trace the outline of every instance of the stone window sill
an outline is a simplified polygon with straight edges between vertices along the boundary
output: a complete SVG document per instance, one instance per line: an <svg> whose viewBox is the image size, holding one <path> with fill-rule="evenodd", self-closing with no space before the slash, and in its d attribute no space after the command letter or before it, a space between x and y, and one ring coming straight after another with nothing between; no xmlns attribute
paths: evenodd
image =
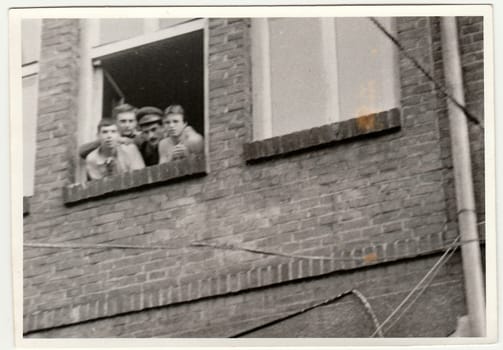
<svg viewBox="0 0 503 350"><path fill-rule="evenodd" d="M315 148L369 135L375 135L400 129L401 125L400 110L396 108L387 111L360 117L340 122L330 124L284 135L243 144L244 149L243 151L245 160L249 163L255 162L278 156Z"/></svg>
<svg viewBox="0 0 503 350"><path fill-rule="evenodd" d="M190 177L201 176L207 174L205 157L194 158L151 166L146 168L109 177L98 180L91 181L85 184L74 184L63 187L63 192L64 204L69 205L92 199L110 195L170 181L179 180Z"/></svg>

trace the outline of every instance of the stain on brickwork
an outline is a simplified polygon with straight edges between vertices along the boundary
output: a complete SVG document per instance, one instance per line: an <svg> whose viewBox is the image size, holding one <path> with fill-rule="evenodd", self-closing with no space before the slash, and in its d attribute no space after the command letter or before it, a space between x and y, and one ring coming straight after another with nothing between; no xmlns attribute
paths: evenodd
<svg viewBox="0 0 503 350"><path fill-rule="evenodd" d="M358 118L357 121L358 128L365 131L372 130L375 126L375 115L368 115L370 116L362 117Z"/></svg>
<svg viewBox="0 0 503 350"><path fill-rule="evenodd" d="M85 324L38 333L42 336L227 336L229 332L318 299L308 294L310 282L301 282L298 287L271 287L266 291L251 292L253 302L244 303L243 296L227 296L210 300L212 296L266 286L344 269L354 269L354 274L345 272L344 285L351 286L363 283L382 320L400 298L389 299L377 290L394 289L393 273L406 281L408 262L396 263L401 275L380 265L359 270L366 257L375 255L379 258L412 256L422 248L437 249L452 239L454 231L448 205L450 183L439 121L442 101L432 84L404 57L400 57L401 109L401 129L375 138L367 138L252 164L246 163L243 145L252 141L250 37L249 19L210 19L208 56L209 92L208 176L129 191L118 195L96 198L68 207L64 206L63 187L73 182L71 155L75 150L78 41L78 20L44 20L35 189L30 215L25 219L24 241L35 243L99 244L163 246L167 249L121 249L91 248L71 249L26 247L24 251L24 331L36 336L38 330L88 320ZM397 21L398 37L409 52L431 71L436 65L431 18L401 16ZM426 316L409 321L420 323L421 335L444 335L457 316L463 313L463 297L459 287L461 273L458 265L451 265L454 287L449 287L449 295L433 309L447 317L432 328L425 324ZM234 245L286 254L338 258L359 257L360 261L329 264L304 260L293 262L288 258L233 250L190 247L194 240ZM129 315L94 322L90 320L135 310ZM424 274L429 267L419 262L413 276ZM334 280L319 279L320 291L334 284ZM303 296L298 303L279 300L296 294ZM410 330L398 327L394 336L406 336ZM173 304L165 309L137 312L143 309ZM286 327L275 334L286 336L294 329ZM362 335L368 326L363 327L348 335ZM263 301L264 308L256 309L257 300ZM147 320L155 320L156 327L149 327ZM363 281L372 279L372 288ZM189 331L187 324L198 325ZM412 283L400 289L410 290Z"/></svg>

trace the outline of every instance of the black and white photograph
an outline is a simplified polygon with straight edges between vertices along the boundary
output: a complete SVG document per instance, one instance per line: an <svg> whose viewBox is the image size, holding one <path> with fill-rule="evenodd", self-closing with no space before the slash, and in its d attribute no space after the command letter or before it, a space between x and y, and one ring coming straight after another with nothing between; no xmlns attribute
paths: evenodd
<svg viewBox="0 0 503 350"><path fill-rule="evenodd" d="M40 339L79 340L130 338L132 343L144 339L197 339L235 341L293 340L290 344L308 344L311 338L343 344L383 345L402 337L420 344L483 344L496 342L496 269L494 175L494 116L491 6L470 6L306 7L236 8L221 12L195 8L16 9L10 11L10 86L20 99L11 98L11 124L20 137L11 140L13 175L19 232L14 233L14 290L17 339L27 346Z"/></svg>

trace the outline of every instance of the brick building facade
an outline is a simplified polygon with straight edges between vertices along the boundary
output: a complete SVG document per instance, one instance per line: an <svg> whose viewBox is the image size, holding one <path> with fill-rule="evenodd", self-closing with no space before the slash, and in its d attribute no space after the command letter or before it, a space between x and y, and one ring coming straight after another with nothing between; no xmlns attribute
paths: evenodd
<svg viewBox="0 0 503 350"><path fill-rule="evenodd" d="M82 19L43 19L42 26L33 196L26 200L24 220L23 311L24 337L231 337L354 288L367 298L378 320L382 322L421 279L457 235L456 204L446 99L400 51L398 60L400 101L397 108L261 140L253 138L252 21L246 18L208 19L204 21L206 80L205 157L174 164L164 164L86 184L78 184L76 151L79 141L80 82L82 51ZM463 272L459 251L440 271L426 291L400 320L384 334L390 337L446 337L455 330L457 318L466 314ZM335 302L244 335L251 337L367 337L376 329L365 305L354 295L346 295ZM457 23L467 108L480 118L484 116L483 63L483 17L457 17ZM439 82L444 80L439 17L396 17L396 35L406 52L416 58ZM484 223L484 135L473 125L470 132L478 221Z"/></svg>

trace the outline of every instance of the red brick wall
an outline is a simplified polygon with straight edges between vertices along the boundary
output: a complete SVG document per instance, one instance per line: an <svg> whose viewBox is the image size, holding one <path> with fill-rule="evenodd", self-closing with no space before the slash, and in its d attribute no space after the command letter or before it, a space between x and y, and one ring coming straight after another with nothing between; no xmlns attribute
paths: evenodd
<svg viewBox="0 0 503 350"><path fill-rule="evenodd" d="M393 287L397 280L387 280L388 268L379 266L357 272L364 261L334 259L376 256L378 260L365 260L369 264L415 256L421 252L434 251L453 238L455 226L449 205L452 191L452 179L442 138L442 101L429 81L402 55L400 59L401 100L401 130L373 137L361 138L247 165L243 156L243 144L251 140L251 76L249 19L214 19L209 21L209 173L206 177L188 179L88 201L68 207L64 205L62 186L73 181L71 159L75 151L78 26L75 20L49 20L44 22L35 191L30 214L25 220L24 243L164 245L170 249L74 249L25 247L24 255L24 331L29 332L116 315L123 312L136 312L128 317L104 322L130 323L132 316L141 320L158 311L138 311L255 288L336 271L356 271L345 274L348 287L371 280L379 290ZM398 36L408 51L430 70L436 68L434 18L398 18ZM211 248L191 247L190 243L202 240L287 254L323 256L335 260L306 260ZM281 311L279 298L294 292L296 288L279 287L271 289L272 301L268 313L260 315L247 306L232 306L226 311L247 315L249 322ZM441 326L443 336L455 323L455 316L462 314L462 293L439 303L447 321ZM202 311L197 314L202 328L190 336L225 335L222 331L232 324L233 318L224 319L214 328L207 326L213 316ZM220 314L234 296L216 301L200 301L173 307L173 316L180 310L211 307ZM374 296L382 320L398 299L386 306L384 292L374 292L365 282L364 289ZM133 330L125 328L113 334L148 336L149 329L143 321ZM57 334L73 336L92 332L83 324ZM174 322L180 328L167 331L164 335L180 335L189 327L182 322ZM453 266L453 280L460 281L459 266ZM396 336L409 334L408 328L398 328ZM417 276L429 267L418 262ZM424 335L438 334L421 322L425 328ZM331 279L319 279L319 285L332 285ZM253 292L256 298L266 298L268 293ZM301 303L315 300L307 297ZM97 323L96 332L103 328Z"/></svg>

